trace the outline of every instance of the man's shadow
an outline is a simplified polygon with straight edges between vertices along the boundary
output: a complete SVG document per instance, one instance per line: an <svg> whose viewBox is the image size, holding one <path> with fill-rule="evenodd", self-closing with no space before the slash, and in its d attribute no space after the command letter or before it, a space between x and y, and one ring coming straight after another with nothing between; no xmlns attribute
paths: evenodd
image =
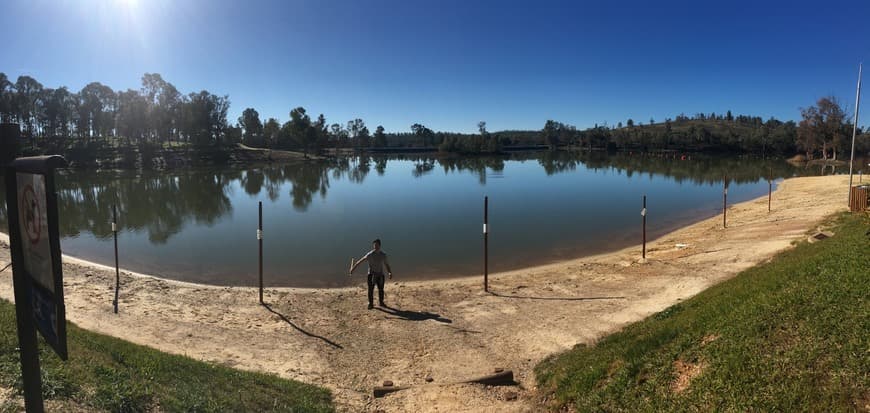
<svg viewBox="0 0 870 413"><path fill-rule="evenodd" d="M270 312L278 316L285 322L292 327L303 334L310 337L319 339L323 341L334 348L343 349L343 347L327 338L306 331L293 323L292 321L282 314L271 308L270 304L263 303L262 305Z"/></svg>
<svg viewBox="0 0 870 413"><path fill-rule="evenodd" d="M393 316L387 318L401 319L411 321L419 321L432 320L448 324L452 323L452 320L441 316L441 315L434 313L419 311L402 310L385 305L380 307L376 307L377 310Z"/></svg>

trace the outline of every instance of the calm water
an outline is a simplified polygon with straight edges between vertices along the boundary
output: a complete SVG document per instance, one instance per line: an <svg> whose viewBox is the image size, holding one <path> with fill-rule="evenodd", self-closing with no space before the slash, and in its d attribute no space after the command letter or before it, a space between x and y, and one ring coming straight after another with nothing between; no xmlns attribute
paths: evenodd
<svg viewBox="0 0 870 413"><path fill-rule="evenodd" d="M263 200L265 281L269 286L340 286L360 281L366 270L362 266L353 281L346 276L350 256L359 257L369 249L371 239L380 237L398 279L422 279L482 273L482 216L484 195L490 196L490 271L499 271L597 253L639 243L641 195L648 194L648 231L651 238L690 222L720 213L723 174L729 174L729 203L744 201L766 194L768 170L777 178L809 173L782 162L696 157L691 159L542 153L504 157L440 160L423 158L354 158L335 161L250 168L135 173L123 172L63 171L58 178L63 253L110 265L114 263L110 221L112 204L118 204L121 267L181 280L224 285L255 285L257 277L257 202ZM5 198L0 216L5 231Z"/></svg>

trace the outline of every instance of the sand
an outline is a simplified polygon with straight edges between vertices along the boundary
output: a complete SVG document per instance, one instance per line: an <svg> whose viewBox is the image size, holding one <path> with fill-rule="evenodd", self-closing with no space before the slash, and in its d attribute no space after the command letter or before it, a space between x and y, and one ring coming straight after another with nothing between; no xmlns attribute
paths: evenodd
<svg viewBox="0 0 870 413"><path fill-rule="evenodd" d="M648 243L647 260L641 260L640 245L606 254L491 275L491 293L483 293L482 276L438 281L403 282L400 275L408 269L396 269L397 277L387 284L387 309L366 310L365 276L355 276L359 283L355 288L329 289L268 288L265 295L266 307L259 305L255 288L201 286L122 271L120 314L111 313L115 270L64 256L65 293L68 319L81 327L169 352L243 369L267 372L330 388L341 411L431 412L435 411L516 412L537 411L533 366L549 355L567 350L579 343L590 343L630 323L644 318L770 258L817 228L829 215L846 209L846 176L791 178L780 183L773 196L773 212L767 213L767 196L729 207L727 229L723 229L721 215L688 226ZM514 370L518 387L495 387L449 384L490 373L497 367ZM375 400L372 389L386 380L415 387ZM0 297L12 301L11 271L0 272ZM0 249L0 269L9 261L8 244L4 240Z"/></svg>

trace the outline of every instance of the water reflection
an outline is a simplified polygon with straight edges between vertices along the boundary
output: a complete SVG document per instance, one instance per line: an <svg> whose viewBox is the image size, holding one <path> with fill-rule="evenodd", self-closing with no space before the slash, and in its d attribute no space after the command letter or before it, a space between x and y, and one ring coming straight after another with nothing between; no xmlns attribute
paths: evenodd
<svg viewBox="0 0 870 413"><path fill-rule="evenodd" d="M610 155L600 152L545 152L537 159L548 175L574 171L581 165L594 171L611 169L625 174L629 177L639 174L657 175L673 179L679 183L686 181L698 184L712 184L721 182L726 175L731 183L746 183L760 180L784 178L799 175L811 175L813 171L802 170L781 160L764 160L747 157L720 157L692 154L620 154Z"/></svg>
<svg viewBox="0 0 870 413"><path fill-rule="evenodd" d="M254 280L257 252L252 234L257 222L257 201L262 201L268 240L264 253L269 263L263 272L276 285L315 286L348 284L344 257L355 254L375 236L388 240L397 267L414 270L408 277L425 278L476 273L480 264L479 244L480 201L485 194L497 203L489 213L492 224L503 231L491 241L492 271L503 270L602 251L631 244L637 227L627 217L636 217L640 194L648 194L657 213L649 234L660 234L691 221L717 213L721 205L721 182L725 174L734 186L730 198L736 203L767 193L767 179L820 173L821 167L795 167L785 162L733 157L625 154L611 155L599 152L547 152L483 157L367 156L243 168L154 171L60 171L57 181L63 251L103 263L112 263L111 206L118 205L125 267L190 281L224 284L249 284ZM0 191L0 219L5 230L5 191Z"/></svg>
<svg viewBox="0 0 870 413"><path fill-rule="evenodd" d="M391 160L413 162L412 177L423 179L440 169L445 174L469 172L477 176L480 184L486 185L488 174L503 172L506 161L536 161L549 176L574 171L580 166L593 170L615 170L630 177L636 174L660 175L680 182L687 181L697 184L712 184L720 182L726 174L730 182L739 183L817 173L817 168L797 168L782 161L764 161L750 158L705 156L630 154L609 155L598 152L559 152L481 157L448 157L438 158L423 156L372 157L364 156L326 161L264 166L242 170L200 170L164 173L104 172L78 171L61 173L57 181L59 207L62 212L60 230L62 237L74 237L88 231L98 238L111 237L111 207L115 204L123 214L124 228L147 232L150 243L161 244L182 231L187 222L210 226L234 211L229 192L231 183L237 181L246 194L254 198L263 194L273 203L281 199L281 188L290 183L289 196L294 210L305 212L316 195L325 198L330 187L330 180L346 179L354 184L363 185L373 166L379 175L384 175ZM3 207L0 211L0 221L6 223L5 192L0 192Z"/></svg>
<svg viewBox="0 0 870 413"><path fill-rule="evenodd" d="M126 173L89 173L86 180L78 174L61 174L55 182L58 196L58 207L61 212L59 227L62 237L75 237L84 231L92 233L97 238L111 237L111 222L112 206L116 205L123 215L123 224L126 229L147 232L149 241L155 244L162 244L183 229L185 223L191 220L199 225L212 226L223 216L232 213L232 204L228 196L228 183L241 178L241 171L214 172L209 170L174 175L156 174L137 175Z"/></svg>

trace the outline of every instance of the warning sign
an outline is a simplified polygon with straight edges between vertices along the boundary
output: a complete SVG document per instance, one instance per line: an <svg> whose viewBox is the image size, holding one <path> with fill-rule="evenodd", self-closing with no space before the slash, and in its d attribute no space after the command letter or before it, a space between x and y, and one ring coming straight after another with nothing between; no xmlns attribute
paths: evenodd
<svg viewBox="0 0 870 413"><path fill-rule="evenodd" d="M23 191L21 210L25 211L23 228L31 243L35 244L39 242L41 231L41 222L43 218L39 206L39 202L36 197L35 192L32 186L28 184Z"/></svg>
<svg viewBox="0 0 870 413"><path fill-rule="evenodd" d="M13 279L17 316L20 331L37 330L62 359L67 359L66 324L63 290L63 278L58 223L57 197L54 190L54 170L63 166L67 163L60 155L39 157L18 158L9 166L5 175L6 183L6 196L10 237L10 247L13 264ZM21 349L30 345L29 351L36 351L34 343L20 343Z"/></svg>
<svg viewBox="0 0 870 413"><path fill-rule="evenodd" d="M46 205L46 198L45 175L17 172L19 227L21 231L21 244L23 251L24 266L26 270L36 282L53 293L55 285L50 244L48 235L48 227Z"/></svg>

